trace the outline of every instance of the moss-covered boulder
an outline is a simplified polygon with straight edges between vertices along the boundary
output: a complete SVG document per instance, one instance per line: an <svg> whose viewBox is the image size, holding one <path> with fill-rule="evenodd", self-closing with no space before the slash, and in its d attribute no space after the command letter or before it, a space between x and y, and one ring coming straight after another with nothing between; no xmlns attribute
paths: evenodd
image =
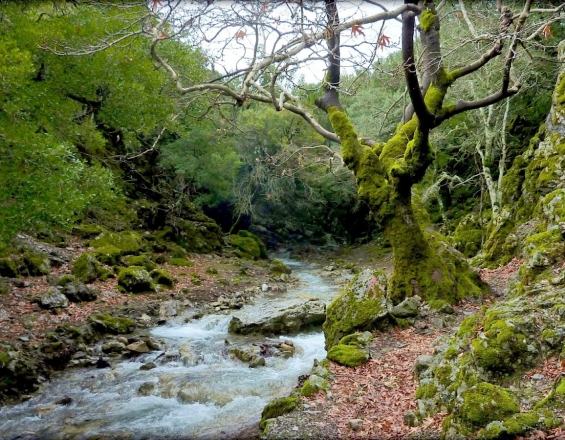
<svg viewBox="0 0 565 440"><path fill-rule="evenodd" d="M565 340L565 288L546 284L543 288L539 285L534 294L524 294L519 287L513 290L508 298L465 319L456 332L439 345L437 353L428 360L426 367L418 370L420 385L417 396L421 418L445 409L451 415L444 431L446 436L498 438L494 435L497 430L502 437L517 432L517 423L527 430L528 425L534 427L551 420L546 414L537 422L529 425L521 422L533 419L534 415L504 416L478 422L478 416L460 414L470 412L458 404L467 398L468 408L472 407L471 398L477 394L464 394L469 390L484 390L490 388L483 383L488 383L495 387L503 386L507 388L513 385L515 390L521 390L520 378L523 373L548 357L558 355ZM525 394L516 394L518 398L530 401L535 397ZM479 430L486 429L488 424L488 430L478 435ZM539 409L552 409L540 404ZM536 396L541 400L545 396Z"/></svg>
<svg viewBox="0 0 565 440"><path fill-rule="evenodd" d="M366 270L357 275L353 280L331 303L327 308L325 321L323 325L327 350L339 342L341 338L357 331L369 330L378 326L384 322L388 314L385 293L386 277L381 273Z"/></svg>
<svg viewBox="0 0 565 440"><path fill-rule="evenodd" d="M149 272L143 266L131 266L120 270L118 274L118 286L125 292L133 293L154 292L155 290L155 284Z"/></svg>
<svg viewBox="0 0 565 440"><path fill-rule="evenodd" d="M519 403L516 397L508 390L496 385L486 382L481 382L462 393L462 403L455 409L454 414L465 423L475 426L485 426L490 422L497 420L503 420L519 411Z"/></svg>
<svg viewBox="0 0 565 440"><path fill-rule="evenodd" d="M240 257L250 259L255 259L266 258L267 256L266 248L262 241L255 235L248 231L240 231L235 235L230 235L227 240L228 244L236 250L236 254Z"/></svg>
<svg viewBox="0 0 565 440"><path fill-rule="evenodd" d="M266 425L267 420L281 416L292 411L297 408L300 402L299 398L295 396L291 396L287 397L279 398L273 400L266 405L262 412L260 425L263 430Z"/></svg>
<svg viewBox="0 0 565 440"><path fill-rule="evenodd" d="M460 220L450 238L452 245L466 257L472 257L480 251L484 235L484 227L479 216L475 214L469 214Z"/></svg>
<svg viewBox="0 0 565 440"><path fill-rule="evenodd" d="M73 234L78 236L82 238L88 239L93 238L99 235L105 231L104 227L96 224L90 224L86 223L84 224L80 224L73 226L72 231Z"/></svg>
<svg viewBox="0 0 565 440"><path fill-rule="evenodd" d="M140 234L135 231L123 231L121 232L104 232L94 239L89 242L90 246L94 248L94 252L98 259L106 264L114 265L118 263L120 256L127 255L137 254L141 252L144 246L143 240Z"/></svg>
<svg viewBox="0 0 565 440"><path fill-rule="evenodd" d="M174 266L183 267L190 267L194 266L194 263L186 258L182 257L173 257L175 258L170 258L169 263L170 264Z"/></svg>
<svg viewBox="0 0 565 440"><path fill-rule="evenodd" d="M121 262L126 266L143 266L146 270L150 271L155 270L157 266L155 262L151 258L148 254L143 254L139 255L129 255L121 257Z"/></svg>
<svg viewBox="0 0 565 440"><path fill-rule="evenodd" d="M110 276L111 272L100 263L92 253L82 253L72 264L72 273L76 278L78 280L84 283L90 283L98 279L104 280Z"/></svg>
<svg viewBox="0 0 565 440"><path fill-rule="evenodd" d="M6 398L16 396L20 393L35 391L39 385L39 378L44 372L37 356L33 356L31 353L20 350L11 345L5 344L0 344L0 403Z"/></svg>
<svg viewBox="0 0 565 440"><path fill-rule="evenodd" d="M221 249L223 243L221 229L214 221L204 216L207 221L183 220L179 221L175 226L175 240L187 250L191 252L206 253Z"/></svg>
<svg viewBox="0 0 565 440"><path fill-rule="evenodd" d="M154 282L160 285L168 287L173 287L175 280L171 273L163 269L155 269L150 272L150 275Z"/></svg>
<svg viewBox="0 0 565 440"><path fill-rule="evenodd" d="M330 348L327 354L327 358L341 365L351 367L355 367L367 362L370 358L369 345L372 339L372 334L369 332L357 332L344 337L335 345Z"/></svg>
<svg viewBox="0 0 565 440"><path fill-rule="evenodd" d="M302 396L309 397L319 392L325 392L329 390L330 385L327 379L321 376L315 374L311 374L307 380L305 381L300 389L300 393Z"/></svg>
<svg viewBox="0 0 565 440"><path fill-rule="evenodd" d="M291 268L286 265L285 263L280 260L276 259L273 259L270 264L269 267L270 272L275 275L289 274L293 273L292 272Z"/></svg>
<svg viewBox="0 0 565 440"><path fill-rule="evenodd" d="M28 250L22 254L21 259L23 266L19 269L20 274L24 275L35 276L47 275L50 271L51 265L49 258L46 254L41 253Z"/></svg>
<svg viewBox="0 0 565 440"><path fill-rule="evenodd" d="M135 327L135 322L133 319L126 317L113 315L109 313L97 313L89 317L89 321L94 329L102 333L119 334L126 334L132 332Z"/></svg>
<svg viewBox="0 0 565 440"><path fill-rule="evenodd" d="M0 257L0 276L11 278L15 278L19 275L18 264L17 260L9 256L5 257Z"/></svg>

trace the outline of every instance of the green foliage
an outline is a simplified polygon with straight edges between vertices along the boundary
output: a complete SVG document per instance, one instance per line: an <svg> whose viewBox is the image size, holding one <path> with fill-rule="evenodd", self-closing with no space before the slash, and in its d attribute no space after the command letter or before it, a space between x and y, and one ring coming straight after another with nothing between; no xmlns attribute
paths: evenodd
<svg viewBox="0 0 565 440"><path fill-rule="evenodd" d="M115 155L137 150L163 126L172 129L176 127L170 116L177 110L177 102L170 93L171 85L165 72L155 70L149 51L149 40L143 37L132 38L124 45L119 45L85 56L59 56L43 48L84 47L106 36L146 13L145 6L128 7L128 15L120 8L45 2L32 2L24 6L16 2L3 2L0 8L1 23L0 30L0 151L0 242L7 242L17 231L33 231L58 227L69 229L79 219L89 216L113 226L125 227L132 217L123 197ZM163 44L163 52L183 69L184 74L196 80L204 79L203 56L184 46L170 41Z"/></svg>

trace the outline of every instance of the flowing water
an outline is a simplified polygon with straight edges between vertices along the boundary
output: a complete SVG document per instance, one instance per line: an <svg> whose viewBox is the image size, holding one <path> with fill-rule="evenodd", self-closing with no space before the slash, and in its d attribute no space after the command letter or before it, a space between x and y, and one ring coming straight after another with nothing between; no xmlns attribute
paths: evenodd
<svg viewBox="0 0 565 440"><path fill-rule="evenodd" d="M22 404L0 408L0 439L62 438L83 439L94 437L147 439L160 438L193 438L212 439L236 436L257 424L263 407L273 398L287 395L296 384L298 376L309 372L314 360L325 358L323 334L319 331L279 338L292 341L297 349L295 355L289 358L269 357L264 367L252 368L228 356L225 340L238 344L263 341L257 336L229 336L227 330L231 315L208 315L203 318L184 323L182 318L151 330L151 334L164 342L163 351L149 353L131 360L120 361L111 369L77 369L64 372L43 387L40 393ZM305 296L319 298L329 302L337 288L318 276L314 267L291 260L284 261L292 267L301 284L283 294L267 294L237 313L250 313L275 303L292 301ZM140 366L152 360L158 367L147 371L140 370ZM73 399L68 406L54 403L65 397ZM147 395L138 394L141 386Z"/></svg>

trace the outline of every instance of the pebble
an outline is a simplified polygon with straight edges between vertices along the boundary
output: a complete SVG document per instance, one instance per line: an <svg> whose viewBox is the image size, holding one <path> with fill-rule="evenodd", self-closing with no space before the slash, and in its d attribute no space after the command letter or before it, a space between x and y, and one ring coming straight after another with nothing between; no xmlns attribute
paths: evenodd
<svg viewBox="0 0 565 440"><path fill-rule="evenodd" d="M361 419L350 419L348 422L348 423L350 427L353 431L357 431L361 429L362 428L363 420Z"/></svg>
<svg viewBox="0 0 565 440"><path fill-rule="evenodd" d="M263 292L267 292L270 288L268 284L264 283L261 286L261 291Z"/></svg>
<svg viewBox="0 0 565 440"><path fill-rule="evenodd" d="M532 380L539 381L543 380L545 377L544 375L537 373L535 374L531 377Z"/></svg>

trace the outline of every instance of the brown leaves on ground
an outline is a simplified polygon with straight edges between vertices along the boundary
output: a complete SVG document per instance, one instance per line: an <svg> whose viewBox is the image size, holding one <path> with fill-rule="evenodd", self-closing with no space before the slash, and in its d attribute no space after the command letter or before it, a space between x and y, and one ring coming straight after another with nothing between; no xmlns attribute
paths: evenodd
<svg viewBox="0 0 565 440"><path fill-rule="evenodd" d="M440 414L425 420L421 426L413 428L404 424L404 413L417 409L414 397L417 384L413 369L417 357L424 354L431 354L433 350L433 341L446 330L437 330L427 333L419 333L413 328L403 329L396 328L377 334L371 348L373 358L368 363L353 369L331 363L331 371L334 376L329 397L320 394L311 399L329 407L328 413L338 428L337 438L359 439L363 438L400 439L422 432L439 434L441 422L444 416ZM359 430L353 432L348 422L352 419L363 419L363 424Z"/></svg>
<svg viewBox="0 0 565 440"><path fill-rule="evenodd" d="M226 292L240 290L250 285L257 286L266 275L266 269L245 262L247 276L241 276L242 264L235 259L218 255L205 255L195 254L190 256L193 266L189 267L178 267L165 264L162 267L170 272L177 281L172 289L155 293L139 294L131 294L121 293L117 288L117 278L111 278L105 281L97 281L89 285L99 291L98 299L92 302L70 303L67 308L54 311L41 309L35 301L51 287L46 276L25 278L26 287L11 286L10 294L0 295L0 342L17 342L20 337L32 346L38 346L47 332L62 324L80 324L86 322L89 316L100 311L114 311L124 307L148 310L151 304L157 304L162 301L171 298L190 301L194 304L212 302ZM50 276L54 278L70 272L70 265L66 264L61 267L52 269ZM75 257L88 250L77 244L72 253ZM207 273L212 266L218 273Z"/></svg>

